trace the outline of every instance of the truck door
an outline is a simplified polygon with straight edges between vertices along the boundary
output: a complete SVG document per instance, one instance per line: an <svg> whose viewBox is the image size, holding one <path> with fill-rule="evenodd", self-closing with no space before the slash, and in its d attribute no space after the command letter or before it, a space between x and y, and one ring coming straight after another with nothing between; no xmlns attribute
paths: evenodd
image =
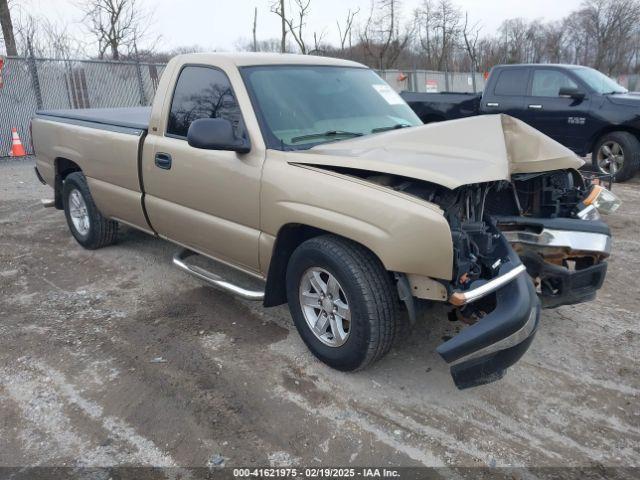
<svg viewBox="0 0 640 480"><path fill-rule="evenodd" d="M564 71L551 68L534 68L532 77L530 93L526 98L526 116L524 120L532 126L569 148L578 149L584 145L584 132L589 110L590 101L586 99L576 99L559 96L559 90L564 87L573 88L579 88L578 84Z"/></svg>
<svg viewBox="0 0 640 480"><path fill-rule="evenodd" d="M484 92L481 101L481 112L486 114L499 113L507 114L516 118L523 119L524 113L524 98L526 94L529 77L529 68L525 67L505 67L498 70L495 74L497 77L493 84L493 88L489 91Z"/></svg>
<svg viewBox="0 0 640 480"><path fill-rule="evenodd" d="M244 154L228 151L198 149L187 145L187 131L192 121L201 118L226 118L233 124L237 135L244 135L245 128L237 97L226 73L215 67L196 65L185 65L177 74L172 97L167 97L156 132L151 131L145 142L142 165L145 190L145 204L151 225L158 234L192 249L253 273L258 272L259 198L261 172L265 148L253 145L251 152Z"/></svg>

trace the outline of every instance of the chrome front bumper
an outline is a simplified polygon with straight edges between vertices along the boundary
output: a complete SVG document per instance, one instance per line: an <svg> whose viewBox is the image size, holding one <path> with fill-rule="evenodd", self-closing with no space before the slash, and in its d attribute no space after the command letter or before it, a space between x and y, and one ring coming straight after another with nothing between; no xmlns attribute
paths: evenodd
<svg viewBox="0 0 640 480"><path fill-rule="evenodd" d="M500 217L496 219L503 230L503 235L518 253L529 274L536 282L537 289L543 308L554 308L558 306L585 302L593 299L603 283L607 268L606 259L611 251L611 236L609 227L603 221L562 218L546 219L523 217ZM564 260L574 260L568 263Z"/></svg>
<svg viewBox="0 0 640 480"><path fill-rule="evenodd" d="M456 306L461 306L470 303L486 296L487 295L496 291L514 279L519 275L526 272L526 267L521 264L516 266L507 272L473 289L462 291L455 291L450 295L449 300L450 303Z"/></svg>
<svg viewBox="0 0 640 480"><path fill-rule="evenodd" d="M539 233L524 231L506 231L502 233L511 244L517 243L535 246L543 248L548 247L563 248L575 251L599 253L609 255L611 250L611 236L601 233L577 231L558 230L545 228Z"/></svg>
<svg viewBox="0 0 640 480"><path fill-rule="evenodd" d="M462 389L488 383L500 379L508 368L519 360L529 347L539 324L540 306L532 281L527 275L518 274L513 279L496 290L496 308L476 323L464 329L457 335L437 347L437 351L449 365L452 377L457 387Z"/></svg>

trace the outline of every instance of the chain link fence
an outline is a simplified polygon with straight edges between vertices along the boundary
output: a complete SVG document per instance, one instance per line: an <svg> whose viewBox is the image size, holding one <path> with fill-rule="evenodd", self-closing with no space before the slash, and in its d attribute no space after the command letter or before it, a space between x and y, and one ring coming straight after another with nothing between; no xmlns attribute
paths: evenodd
<svg viewBox="0 0 640 480"><path fill-rule="evenodd" d="M11 129L16 128L27 153L32 153L28 123L36 110L143 106L150 105L154 95L165 64L87 60L65 60L7 57L0 73L3 82L0 88L0 157L9 156L12 142ZM455 91L464 92L482 91L484 79L480 73L475 74L475 84L471 74L461 73L450 73L421 70L411 71L386 70L377 72L397 91L407 90L425 92Z"/></svg>
<svg viewBox="0 0 640 480"><path fill-rule="evenodd" d="M150 105L165 65L161 64L83 60L61 60L9 57L5 59L1 74L3 83L0 89L0 157L9 155L12 143L11 129L16 128L27 153L31 153L31 142L28 124L36 110L143 106Z"/></svg>
<svg viewBox="0 0 640 480"><path fill-rule="evenodd" d="M165 64L87 60L65 60L7 57L0 72L0 157L9 156L12 142L11 129L16 128L27 153L31 153L31 142L28 124L37 109L61 109L144 106L151 104L154 95ZM481 92L485 84L484 76L480 73L444 72L424 70L383 70L378 72L396 91L439 92ZM640 75L623 75L617 78L618 82L631 90L640 89Z"/></svg>

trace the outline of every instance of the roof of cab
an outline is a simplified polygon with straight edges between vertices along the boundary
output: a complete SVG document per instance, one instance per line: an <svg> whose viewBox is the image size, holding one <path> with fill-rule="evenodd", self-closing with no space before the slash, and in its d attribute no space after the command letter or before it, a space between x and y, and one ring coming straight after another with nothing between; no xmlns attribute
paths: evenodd
<svg viewBox="0 0 640 480"><path fill-rule="evenodd" d="M217 65L225 64L240 67L247 66L270 65L306 65L337 66L367 68L366 66L356 62L334 58L310 55L291 54L252 52L239 52L235 53L199 53L179 55L171 59L180 63L193 63Z"/></svg>
<svg viewBox="0 0 640 480"><path fill-rule="evenodd" d="M545 67L568 68L568 69L589 68L581 65L572 64L550 63L520 63L518 64L502 64L494 66L493 68L513 68L532 67L536 68Z"/></svg>

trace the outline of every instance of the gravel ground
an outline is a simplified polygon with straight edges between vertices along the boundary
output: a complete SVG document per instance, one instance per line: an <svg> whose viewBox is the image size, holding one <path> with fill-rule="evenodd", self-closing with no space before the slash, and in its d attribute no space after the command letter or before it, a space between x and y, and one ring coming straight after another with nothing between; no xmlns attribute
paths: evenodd
<svg viewBox="0 0 640 480"><path fill-rule="evenodd" d="M315 360L299 339L286 308L265 309L204 286L171 266L172 244L125 228L117 245L97 251L84 251L69 235L62 211L40 208L39 199L53 196L51 190L35 181L32 159L0 161L0 466L111 466L116 465L205 466L224 461L226 466L348 465L469 467L476 466L640 466L640 327L638 275L640 271L640 181L614 186L625 205L609 219L615 238L608 276L596 302L544 312L541 327L529 352L500 382L460 392L454 387L445 365L435 353L435 346L460 326L446 320L444 308L433 308L419 322L411 338L370 369L350 375L334 371Z"/></svg>

